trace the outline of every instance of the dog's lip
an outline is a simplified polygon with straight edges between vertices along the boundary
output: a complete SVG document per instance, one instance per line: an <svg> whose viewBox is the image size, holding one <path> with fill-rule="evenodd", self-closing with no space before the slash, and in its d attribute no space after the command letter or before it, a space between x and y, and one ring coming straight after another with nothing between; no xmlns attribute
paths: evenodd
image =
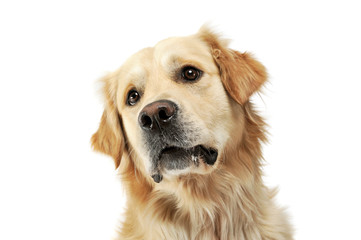
<svg viewBox="0 0 361 240"><path fill-rule="evenodd" d="M177 146L166 146L161 149L158 156L157 160L156 160L158 168L152 173L151 177L153 178L154 182L159 183L163 180L162 167L159 167L163 164L161 162L165 160L164 164L169 164L169 161L176 161L172 164L177 164L177 162L181 161L192 161L198 167L200 158L205 164L210 166L214 165L217 160L218 156L218 150L213 148L202 145L196 145L196 146L188 148L181 147ZM187 158L192 158L188 160Z"/></svg>
<svg viewBox="0 0 361 240"><path fill-rule="evenodd" d="M216 161L218 156L218 152L216 149L202 145L197 145L195 146L190 148L186 148L175 146L167 146L163 148L160 152L159 156L159 160L163 155L175 155L189 154L193 156L201 156L204 162L209 165L213 165Z"/></svg>

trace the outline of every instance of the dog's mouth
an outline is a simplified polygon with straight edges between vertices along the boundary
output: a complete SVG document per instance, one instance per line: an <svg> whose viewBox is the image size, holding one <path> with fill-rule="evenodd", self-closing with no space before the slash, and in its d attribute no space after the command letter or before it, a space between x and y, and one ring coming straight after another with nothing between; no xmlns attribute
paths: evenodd
<svg viewBox="0 0 361 240"><path fill-rule="evenodd" d="M152 175L153 180L157 183L161 182L163 177L161 173L160 174L161 169L170 170L181 170L186 168L192 165L198 167L201 161L206 164L211 166L214 165L217 160L218 155L218 151L214 148L206 147L202 145L198 145L190 148L185 148L173 146L167 146L161 150L157 160L158 166L158 172Z"/></svg>

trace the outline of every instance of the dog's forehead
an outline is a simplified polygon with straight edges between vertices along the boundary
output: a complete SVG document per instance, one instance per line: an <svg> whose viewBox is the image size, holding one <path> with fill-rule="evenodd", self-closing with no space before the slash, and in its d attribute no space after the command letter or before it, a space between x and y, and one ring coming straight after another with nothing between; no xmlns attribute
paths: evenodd
<svg viewBox="0 0 361 240"><path fill-rule="evenodd" d="M201 62L209 61L212 57L208 47L197 35L192 35L185 37L175 37L166 39L162 41L155 45L154 50L153 56L155 61L163 67L165 67L173 62L178 60L189 61L191 60Z"/></svg>
<svg viewBox="0 0 361 240"><path fill-rule="evenodd" d="M180 37L174 37L163 40L159 42L153 47L143 49L136 53L128 59L124 65L126 68L128 73L135 73L135 74L153 69L156 67L161 67L165 68L173 64L179 63L179 61L186 61L206 62L213 58L212 57L207 44L203 41L196 35L190 35L192 36Z"/></svg>
<svg viewBox="0 0 361 240"><path fill-rule="evenodd" d="M187 60L194 59L192 60L207 61L212 58L208 45L203 41L196 35L190 35L192 36L178 37L173 37L165 39L159 42L153 47L145 48L134 54L129 58L127 60L122 66L125 67L129 70L133 70L136 72L142 67L146 69L151 66L157 65L159 64L163 65L171 63L174 59L179 58Z"/></svg>

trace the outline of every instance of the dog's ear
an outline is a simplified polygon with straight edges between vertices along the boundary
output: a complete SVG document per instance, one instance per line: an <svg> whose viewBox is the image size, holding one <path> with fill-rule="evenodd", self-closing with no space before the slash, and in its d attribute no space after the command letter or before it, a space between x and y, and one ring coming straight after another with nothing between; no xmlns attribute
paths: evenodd
<svg viewBox="0 0 361 240"><path fill-rule="evenodd" d="M116 81L110 75L105 77L101 80L103 85L103 93L105 97L105 107L100 123L99 127L96 133L94 133L91 139L91 143L94 150L104 153L113 157L115 164L117 169L119 165L123 154L124 148L124 139L122 131L120 116L117 110L115 97L116 87Z"/></svg>
<svg viewBox="0 0 361 240"><path fill-rule="evenodd" d="M254 92L258 91L265 82L267 78L267 74L264 66L259 62L253 58L250 54L246 53L241 53L237 51L227 49L223 49L223 51L219 49L213 49L213 57L219 68L222 82L226 90L234 100L240 104L244 104Z"/></svg>
<svg viewBox="0 0 361 240"><path fill-rule="evenodd" d="M243 53L227 48L228 42L220 39L217 35L213 33L206 27L202 27L198 33L202 39L209 45L213 58L219 69L222 82L226 90L235 101L242 105L247 101L252 94L260 89L267 79L267 75L265 67L248 53Z"/></svg>

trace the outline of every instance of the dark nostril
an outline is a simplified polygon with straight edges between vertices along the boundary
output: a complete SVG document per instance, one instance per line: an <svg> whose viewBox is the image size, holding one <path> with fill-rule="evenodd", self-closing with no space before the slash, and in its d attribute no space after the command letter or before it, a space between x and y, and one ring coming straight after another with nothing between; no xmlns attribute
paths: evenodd
<svg viewBox="0 0 361 240"><path fill-rule="evenodd" d="M160 120L165 121L169 120L172 116L172 114L167 114L167 110L165 109L160 109L159 113L158 114Z"/></svg>
<svg viewBox="0 0 361 240"><path fill-rule="evenodd" d="M152 128L153 121L152 121L151 117L147 116L149 115L144 114L141 116L141 120L140 118L142 126L146 128L150 128L148 129Z"/></svg>

